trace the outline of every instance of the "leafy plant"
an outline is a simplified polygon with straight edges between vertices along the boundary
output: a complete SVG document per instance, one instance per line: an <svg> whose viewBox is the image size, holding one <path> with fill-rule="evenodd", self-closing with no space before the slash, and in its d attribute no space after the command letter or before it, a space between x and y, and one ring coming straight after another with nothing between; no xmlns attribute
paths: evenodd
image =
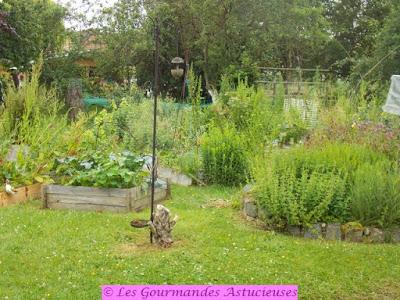
<svg viewBox="0 0 400 300"><path fill-rule="evenodd" d="M61 159L57 159L56 170L56 175L61 178L61 183L78 186L87 186L111 188L128 188L140 185L143 183L145 173L142 170L144 160L128 151L116 154L112 153L108 155L97 152L79 158L73 157L69 157Z"/></svg>
<svg viewBox="0 0 400 300"><path fill-rule="evenodd" d="M333 171L325 172L321 170L313 170L311 173L307 170L302 170L299 176L293 168L289 168L278 170L272 168L268 169L263 180L258 182L256 193L258 194L258 202L261 208L266 211L267 222L277 227L282 227L286 225L301 225L308 226L319 221L338 220L342 220L347 214L347 208L348 200L346 193L346 177L339 173Z"/></svg>
<svg viewBox="0 0 400 300"><path fill-rule="evenodd" d="M356 170L354 178L354 184L351 190L351 201L350 206L353 217L364 225L371 225L380 226L385 228L394 226L400 224L400 174L398 168L393 167L391 164L379 162L375 164L365 164Z"/></svg>
<svg viewBox="0 0 400 300"><path fill-rule="evenodd" d="M276 151L266 157L262 156L255 161L253 175L256 182L256 192L258 203L267 213L267 222L278 226L291 225L308 225L321 221L350 221L356 218L351 212L350 208L351 190L354 181L359 179L357 170L366 164L389 163L389 160L382 155L359 145L343 144L326 144L322 147L311 148L301 147L288 150L282 150Z"/></svg>
<svg viewBox="0 0 400 300"><path fill-rule="evenodd" d="M212 183L228 185L238 185L245 182L249 173L248 158L247 158L245 145L242 138L235 129L227 127L223 128L214 127L202 138L201 150L204 174L207 182Z"/></svg>

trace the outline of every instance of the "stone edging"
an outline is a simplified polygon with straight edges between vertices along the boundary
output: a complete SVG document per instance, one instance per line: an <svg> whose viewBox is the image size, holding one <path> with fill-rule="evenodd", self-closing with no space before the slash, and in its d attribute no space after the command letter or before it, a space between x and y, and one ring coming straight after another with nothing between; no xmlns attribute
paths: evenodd
<svg viewBox="0 0 400 300"><path fill-rule="evenodd" d="M387 242L400 243L400 228L389 230L384 230L373 227L364 227L360 224L355 222L350 222L345 224L332 223L317 223L308 228L301 226L288 226L282 231L285 233L294 236L312 239L320 239L342 241L365 243L382 243ZM262 218L263 212L258 209L255 201L250 194L251 189L251 185L246 185L243 190L242 205L242 212L249 220L261 220Z"/></svg>

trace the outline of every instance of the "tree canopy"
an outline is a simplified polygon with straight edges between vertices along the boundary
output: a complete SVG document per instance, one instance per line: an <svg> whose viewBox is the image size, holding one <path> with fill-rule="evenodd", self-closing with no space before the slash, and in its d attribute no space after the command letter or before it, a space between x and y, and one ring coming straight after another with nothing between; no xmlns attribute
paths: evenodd
<svg viewBox="0 0 400 300"><path fill-rule="evenodd" d="M156 19L160 21L161 35L161 71L164 89L176 84L169 74L171 59L176 56L187 57L208 86L217 86L223 75L248 77L251 82L257 79L257 67L316 68L330 69L335 76L342 78L362 78L367 73L371 79L388 80L391 74L400 72L398 52L399 42L399 0L270 0L206 0L202 1L182 0L118 0L112 7L100 7L99 12L95 17L91 16L90 23L85 23L86 28L92 28L97 40L104 47L94 54L99 72L103 77L119 81L129 81L135 73L139 83L143 84L153 79L154 45L154 25ZM18 66L36 58L41 51L47 56L62 52L66 33L62 20L68 11L51 0L4 0L0 5L0 41L0 58L6 58ZM81 18L84 14L74 15ZM91 0L85 0L89 5Z"/></svg>

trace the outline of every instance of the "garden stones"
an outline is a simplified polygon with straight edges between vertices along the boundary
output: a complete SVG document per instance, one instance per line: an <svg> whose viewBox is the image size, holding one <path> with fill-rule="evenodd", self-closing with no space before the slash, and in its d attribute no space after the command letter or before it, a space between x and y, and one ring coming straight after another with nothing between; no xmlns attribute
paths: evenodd
<svg viewBox="0 0 400 300"><path fill-rule="evenodd" d="M364 230L363 235L364 233L364 240L365 242L376 243L383 243L385 240L385 236L384 232L377 228L370 228L366 227Z"/></svg>
<svg viewBox="0 0 400 300"><path fill-rule="evenodd" d="M21 152L23 157L25 158L26 157L29 155L29 148L28 146L12 145L6 157L6 161L14 162L17 161L18 153L20 153Z"/></svg>
<svg viewBox="0 0 400 300"><path fill-rule="evenodd" d="M362 225L358 223L354 222L350 222L350 223L345 224L341 227L344 238L345 241L354 242L363 242L364 229Z"/></svg>
<svg viewBox="0 0 400 300"><path fill-rule="evenodd" d="M342 237L341 229L341 225L339 224L327 224L326 228L325 239L328 240L335 240L340 241Z"/></svg>
<svg viewBox="0 0 400 300"><path fill-rule="evenodd" d="M400 229L395 230L392 234L392 241L396 243L400 243Z"/></svg>
<svg viewBox="0 0 400 300"><path fill-rule="evenodd" d="M244 212L246 216L253 218L257 218L258 215L257 210L257 206L254 200L255 199L253 199L249 197L245 197L243 202L244 206Z"/></svg>
<svg viewBox="0 0 400 300"><path fill-rule="evenodd" d="M287 227L287 231L290 235L299 237L302 236L303 236L303 231L301 226L294 225L290 225Z"/></svg>
<svg viewBox="0 0 400 300"><path fill-rule="evenodd" d="M317 239L322 238L323 234L323 229L325 229L326 225L325 223L317 223L319 224L314 224L310 227L305 230L304 234L304 238L313 239Z"/></svg>
<svg viewBox="0 0 400 300"><path fill-rule="evenodd" d="M242 199L243 211L246 217L249 217L254 219L258 217L258 210L257 205L254 198L251 196L252 185L248 184L243 189L243 194L244 194Z"/></svg>

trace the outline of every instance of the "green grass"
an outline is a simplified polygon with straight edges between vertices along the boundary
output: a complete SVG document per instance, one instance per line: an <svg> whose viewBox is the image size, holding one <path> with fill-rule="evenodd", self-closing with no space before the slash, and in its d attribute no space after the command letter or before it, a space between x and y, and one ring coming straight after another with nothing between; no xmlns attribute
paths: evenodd
<svg viewBox="0 0 400 300"><path fill-rule="evenodd" d="M134 229L129 226L130 219L148 216L148 211L138 214L85 213L81 212L42 210L38 201L0 209L0 299L100 299L100 285L107 284L296 284L300 287L299 293L301 299L386 299L400 298L400 245L365 245L335 242L313 241L288 237L261 230L241 218L239 212L229 208L201 208L200 205L211 199L231 199L236 191L218 187L196 188L173 187L173 200L165 203L173 213L177 213L180 218L174 232L176 243L171 249L163 250L149 246L147 229Z"/></svg>

